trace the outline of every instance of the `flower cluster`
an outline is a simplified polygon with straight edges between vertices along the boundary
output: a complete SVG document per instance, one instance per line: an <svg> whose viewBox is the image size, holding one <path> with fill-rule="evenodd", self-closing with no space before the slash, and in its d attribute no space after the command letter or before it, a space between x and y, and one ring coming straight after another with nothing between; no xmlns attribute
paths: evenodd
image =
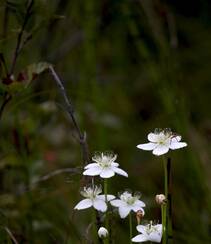
<svg viewBox="0 0 211 244"><path fill-rule="evenodd" d="M119 167L119 163L116 163L117 155L112 153L102 153L104 152L93 155L91 162L84 167L83 175L92 177L92 185L84 187L80 194L85 198L76 205L74 209L80 210L92 207L98 211L104 213L109 211L108 204L117 208L120 216L123 219L130 215L130 240L133 242L144 242L148 241L160 243L165 231L165 225L159 224L153 224L151 220L148 225L141 225L140 223L145 213L144 208L146 206L144 202L140 200L141 194L137 192L133 194L127 190L120 194L118 198L107 193L107 179L117 175L128 177L128 173ZM148 133L148 143L136 145L140 149L152 151L153 154L159 156L167 153L169 149L173 150L186 147L187 143L181 141L181 136L172 132L170 129L157 129L152 133ZM108 227L107 214L104 215L106 227L99 227L98 234L99 238L105 239L109 238ZM136 237L132 237L132 223L131 218L133 211L136 214L137 224L136 228L139 233ZM156 195L156 201L161 207L165 207L168 202L164 194ZM101 186L96 186L94 183L94 177L97 176L104 180L104 194L101 194L103 191Z"/></svg>

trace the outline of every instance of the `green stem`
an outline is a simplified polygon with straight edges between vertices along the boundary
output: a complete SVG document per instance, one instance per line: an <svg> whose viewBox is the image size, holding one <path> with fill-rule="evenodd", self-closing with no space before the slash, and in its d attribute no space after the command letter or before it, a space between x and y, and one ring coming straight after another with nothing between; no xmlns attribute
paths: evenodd
<svg viewBox="0 0 211 244"><path fill-rule="evenodd" d="M108 187L107 179L104 179L104 190L105 200L106 204L108 201L107 201Z"/></svg>
<svg viewBox="0 0 211 244"><path fill-rule="evenodd" d="M162 242L163 244L167 244L168 242L168 235L167 220L168 216L167 212L168 208L168 201L167 202L167 203L163 205L162 206L162 220L163 234L163 238ZM167 166L167 160L166 162L164 155L162 158L163 162L164 172L164 190L166 199L168 200L168 175Z"/></svg>
<svg viewBox="0 0 211 244"><path fill-rule="evenodd" d="M93 234L93 238L94 244L97 239L97 229L96 216L96 212L94 208L93 211L92 217L93 223L93 229L92 227Z"/></svg>
<svg viewBox="0 0 211 244"><path fill-rule="evenodd" d="M163 235L162 242L164 244L166 244L166 203L165 205L161 205L162 219L162 231Z"/></svg>
<svg viewBox="0 0 211 244"><path fill-rule="evenodd" d="M107 179L104 179L104 189L105 201L108 207L108 201L107 197L108 191L108 184ZM105 227L108 231L109 229L109 222L108 209L105 213ZM109 240L110 232L109 235L105 240L104 238L104 244L108 244L109 242Z"/></svg>
<svg viewBox="0 0 211 244"><path fill-rule="evenodd" d="M129 222L130 236L130 243L132 243L132 234L133 236L132 231L132 215L130 212L129 217Z"/></svg>
<svg viewBox="0 0 211 244"><path fill-rule="evenodd" d="M167 165L167 161L166 161L164 156L162 157L163 161L164 173L164 185L165 195L167 199L168 197L168 178Z"/></svg>

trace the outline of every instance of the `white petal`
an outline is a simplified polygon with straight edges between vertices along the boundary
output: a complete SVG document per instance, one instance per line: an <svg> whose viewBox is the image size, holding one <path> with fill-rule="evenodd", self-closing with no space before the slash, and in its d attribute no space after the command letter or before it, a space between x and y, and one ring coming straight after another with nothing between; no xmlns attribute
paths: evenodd
<svg viewBox="0 0 211 244"><path fill-rule="evenodd" d="M126 173L125 171L121 169L116 167L112 167L112 170L116 173L123 176L128 177L127 171Z"/></svg>
<svg viewBox="0 0 211 244"><path fill-rule="evenodd" d="M148 139L150 142L154 142L155 143L159 141L159 134L151 133L148 134Z"/></svg>
<svg viewBox="0 0 211 244"><path fill-rule="evenodd" d="M171 142L169 147L171 148L169 149L173 149L171 150L182 148L187 146L187 143L183 142Z"/></svg>
<svg viewBox="0 0 211 244"><path fill-rule="evenodd" d="M138 212L136 211L141 210L144 214L144 209L142 208L138 205L134 205L131 207L134 212Z"/></svg>
<svg viewBox="0 0 211 244"><path fill-rule="evenodd" d="M105 178L109 178L115 175L114 171L111 169L103 169L101 173L100 172L100 177Z"/></svg>
<svg viewBox="0 0 211 244"><path fill-rule="evenodd" d="M148 236L148 240L153 242L157 242L157 243L161 242L162 234L159 232L153 231L155 232L153 232L149 235Z"/></svg>
<svg viewBox="0 0 211 244"><path fill-rule="evenodd" d="M121 218L123 218L127 217L128 213L129 214L131 210L131 208L126 206L122 206L120 207L119 208L119 213Z"/></svg>
<svg viewBox="0 0 211 244"><path fill-rule="evenodd" d="M155 149L157 145L156 143L150 143L152 142L148 143L142 144L137 145L137 148L144 150L150 151L151 150Z"/></svg>
<svg viewBox="0 0 211 244"><path fill-rule="evenodd" d="M93 207L99 211L104 212L107 210L107 206L105 202L105 201L102 200L97 198L97 200L96 198L93 202Z"/></svg>
<svg viewBox="0 0 211 244"><path fill-rule="evenodd" d="M110 201L116 198L115 197L114 195L109 195L108 193L107 198L107 200ZM105 195L98 195L97 198L102 200L105 201Z"/></svg>
<svg viewBox="0 0 211 244"><path fill-rule="evenodd" d="M173 142L177 142L181 141L181 137L182 138L179 134L178 136L172 138L171 141Z"/></svg>
<svg viewBox="0 0 211 244"><path fill-rule="evenodd" d="M92 206L92 201L89 199L85 199L81 201L73 208L79 210L88 208Z"/></svg>
<svg viewBox="0 0 211 244"><path fill-rule="evenodd" d="M143 234L145 234L146 233L145 228L145 226L143 225L137 225L136 227L137 231Z"/></svg>
<svg viewBox="0 0 211 244"><path fill-rule="evenodd" d="M157 146L153 151L153 154L158 156L161 155L162 155L168 152L169 151L169 147L165 145L161 145Z"/></svg>
<svg viewBox="0 0 211 244"><path fill-rule="evenodd" d="M83 168L85 169L92 168L90 167L98 166L98 164L96 163L91 163L87 165Z"/></svg>
<svg viewBox="0 0 211 244"><path fill-rule="evenodd" d="M113 200L110 202L112 206L119 207L125 206L125 202L121 201L123 200L115 199L117 200Z"/></svg>
<svg viewBox="0 0 211 244"><path fill-rule="evenodd" d="M162 224L157 224L156 226L158 231L161 233L162 233Z"/></svg>
<svg viewBox="0 0 211 244"><path fill-rule="evenodd" d="M143 201L139 200L137 200L136 199L135 204L140 206L141 207L145 207L146 205Z"/></svg>
<svg viewBox="0 0 211 244"><path fill-rule="evenodd" d="M100 174L102 170L100 166L96 165L98 166L91 167L84 171L83 174L84 175L95 176Z"/></svg>
<svg viewBox="0 0 211 244"><path fill-rule="evenodd" d="M132 237L132 242L143 242L148 241L148 240L145 235L141 234L139 235L138 235L133 238Z"/></svg>
<svg viewBox="0 0 211 244"><path fill-rule="evenodd" d="M118 167L119 165L119 163L113 162L112 161L111 166Z"/></svg>

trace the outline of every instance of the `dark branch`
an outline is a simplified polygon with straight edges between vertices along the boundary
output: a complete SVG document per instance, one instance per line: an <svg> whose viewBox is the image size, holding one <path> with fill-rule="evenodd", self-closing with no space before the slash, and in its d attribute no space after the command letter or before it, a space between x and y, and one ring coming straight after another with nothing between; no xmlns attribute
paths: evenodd
<svg viewBox="0 0 211 244"><path fill-rule="evenodd" d="M39 183L47 180L53 177L63 173L73 173L71 174L79 173L80 171L80 169L78 168L66 168L64 169L59 169L49 173L48 174L43 176L37 180L32 183L33 186L38 184Z"/></svg>
<svg viewBox="0 0 211 244"><path fill-rule="evenodd" d="M49 70L50 68L51 73L55 80L57 84L64 99L66 105L67 111L71 119L77 134L78 139L81 146L81 147L83 158L84 165L86 165L90 160L88 146L86 138L86 132L82 133L78 124L75 118L74 111L72 104L70 100L67 96L66 90L65 89L61 80L57 74L52 66L50 66Z"/></svg>
<svg viewBox="0 0 211 244"><path fill-rule="evenodd" d="M29 19L31 15L31 10L33 6L34 2L34 0L30 0L28 1L28 5L26 11L26 12L22 26L17 38L17 41L15 50L14 54L11 68L10 73L11 74L13 74L17 60L19 53L21 49L22 37L26 26Z"/></svg>
<svg viewBox="0 0 211 244"><path fill-rule="evenodd" d="M2 117L2 115L6 106L8 103L12 98L12 96L7 93L4 95L4 97L3 101L0 107L0 120Z"/></svg>

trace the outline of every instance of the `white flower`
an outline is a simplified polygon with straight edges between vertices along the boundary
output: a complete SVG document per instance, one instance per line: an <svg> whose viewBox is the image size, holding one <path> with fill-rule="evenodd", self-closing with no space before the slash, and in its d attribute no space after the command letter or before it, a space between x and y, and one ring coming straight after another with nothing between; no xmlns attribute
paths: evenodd
<svg viewBox="0 0 211 244"><path fill-rule="evenodd" d="M141 234L138 235L133 238L132 239L133 242L147 242L145 241L157 242L157 243L161 242L162 234L162 224L153 225L151 221L151 223L147 225L138 225L136 228Z"/></svg>
<svg viewBox="0 0 211 244"><path fill-rule="evenodd" d="M74 208L75 209L80 210L92 207L92 205L95 209L99 211L104 212L107 210L107 205L105 201L105 195L98 195L102 192L102 188L97 186L92 186L88 187L84 187L82 192L81 190L81 195L85 197L86 199L83 200L78 203ZM112 195L107 195L107 201L113 200L116 197Z"/></svg>
<svg viewBox="0 0 211 244"><path fill-rule="evenodd" d="M115 162L117 155L112 154L108 154L100 153L101 154L97 154L91 159L96 163L91 163L85 166L85 170L83 173L83 175L95 176L99 175L102 178L109 178L115 175L115 173L123 176L128 177L128 174L123 170L119 168L118 169L119 164Z"/></svg>
<svg viewBox="0 0 211 244"><path fill-rule="evenodd" d="M101 238L106 238L108 235L108 230L106 228L102 227L100 227L98 231L98 236Z"/></svg>
<svg viewBox="0 0 211 244"><path fill-rule="evenodd" d="M143 212L144 215L144 211L143 207L145 207L145 203L143 201L139 200L140 196L140 194L135 194L133 197L132 194L130 192L126 191L124 193L120 195L120 199L113 200L110 202L112 206L118 207L119 214L121 218L123 218L127 217L131 210L132 211L136 212L140 210Z"/></svg>
<svg viewBox="0 0 211 244"><path fill-rule="evenodd" d="M166 129L162 130L155 130L155 132L153 133L149 133L148 136L149 143L141 144L137 145L138 148L144 150L152 150L154 155L158 155L156 156L162 155L166 153L171 149L173 150L185 147L187 146L187 143L183 142L179 142L181 141L181 136L174 133L169 129Z"/></svg>

